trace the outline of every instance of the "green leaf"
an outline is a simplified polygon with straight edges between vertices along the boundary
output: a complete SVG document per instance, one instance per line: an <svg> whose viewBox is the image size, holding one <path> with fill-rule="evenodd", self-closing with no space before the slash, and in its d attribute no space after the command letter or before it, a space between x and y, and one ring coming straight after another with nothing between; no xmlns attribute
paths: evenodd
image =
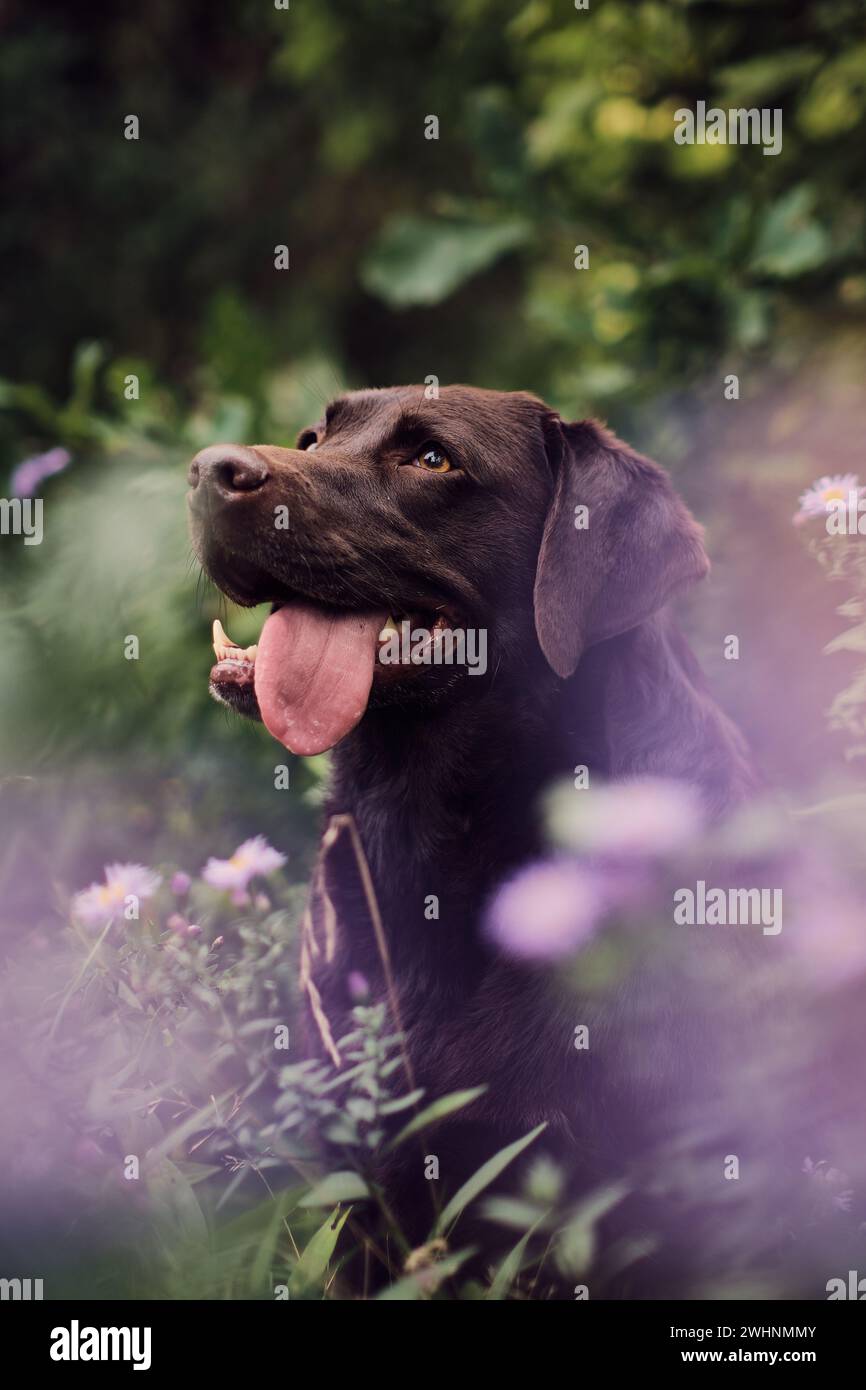
<svg viewBox="0 0 866 1390"><path fill-rule="evenodd" d="M300 1202L301 1207L311 1207L363 1200L370 1196L369 1188L363 1178L358 1174L350 1170L345 1170L330 1174L313 1188Z"/></svg>
<svg viewBox="0 0 866 1390"><path fill-rule="evenodd" d="M481 1166L460 1188L441 1213L436 1223L434 1234L441 1235L454 1223L466 1207L502 1173L509 1164L535 1140L547 1126L547 1122L543 1122L524 1137L509 1144Z"/></svg>
<svg viewBox="0 0 866 1390"><path fill-rule="evenodd" d="M391 1149L395 1148L407 1139L437 1121L467 1106L487 1090L486 1085L450 1093L433 1102L417 1115L392 1139L387 1147Z"/></svg>
<svg viewBox="0 0 866 1390"><path fill-rule="evenodd" d="M72 367L72 393L69 404L70 408L85 413L91 408L96 387L97 374L105 359L105 349L99 342L89 341L80 344L75 351Z"/></svg>
<svg viewBox="0 0 866 1390"><path fill-rule="evenodd" d="M415 1301L429 1297L437 1291L442 1282L453 1276L467 1259L475 1253L475 1247L468 1247L432 1264L425 1269L402 1278L377 1295L377 1300L396 1301Z"/></svg>
<svg viewBox="0 0 866 1390"><path fill-rule="evenodd" d="M398 1113L416 1104L424 1094L423 1088L418 1088L403 1096L383 1103L379 1108L381 1115L389 1115Z"/></svg>
<svg viewBox="0 0 866 1390"><path fill-rule="evenodd" d="M179 1237L203 1244L207 1236L206 1222L197 1198L190 1182L170 1159L163 1157L155 1164L148 1162L144 1172L146 1188L157 1226L165 1242L173 1247Z"/></svg>
<svg viewBox="0 0 866 1390"><path fill-rule="evenodd" d="M337 1207L317 1230L303 1251L289 1278L289 1293L295 1296L302 1295L314 1288L322 1285L340 1234L351 1211L349 1206L342 1214Z"/></svg>
<svg viewBox="0 0 866 1390"><path fill-rule="evenodd" d="M434 305L443 301L467 280L490 266L504 254L525 243L529 236L529 225L521 220L502 220L490 224L428 219L412 216L400 216L387 223L361 266L361 279L365 289L395 309L418 305Z"/></svg>
<svg viewBox="0 0 866 1390"><path fill-rule="evenodd" d="M716 104L724 106L748 103L769 97L799 82L818 68L822 60L821 53L805 48L788 48L774 53L760 54L743 62L726 66L718 75L719 87Z"/></svg>
<svg viewBox="0 0 866 1390"><path fill-rule="evenodd" d="M246 1247L252 1244L258 1244L263 1232L267 1230L276 1210L284 1217L296 1208L305 1191L303 1185L285 1189L274 1197L268 1196L255 1206L217 1227L215 1234L215 1244L218 1251L234 1246Z"/></svg>
<svg viewBox="0 0 866 1390"><path fill-rule="evenodd" d="M557 1265L565 1275L577 1277L584 1273L591 1263L595 1251L597 1223L605 1214L622 1200L627 1191L625 1184L619 1183L601 1188L577 1207L572 1216L560 1233L556 1246L555 1254Z"/></svg>
<svg viewBox="0 0 866 1390"><path fill-rule="evenodd" d="M354 1121L372 1123L376 1117L376 1107L370 1099L362 1096L349 1097L345 1104L346 1112Z"/></svg>
<svg viewBox="0 0 866 1390"><path fill-rule="evenodd" d="M484 1202L481 1213L486 1220L508 1227L516 1231L524 1231L539 1219L540 1213L538 1203L529 1200L504 1196L491 1196Z"/></svg>
<svg viewBox="0 0 866 1390"><path fill-rule="evenodd" d="M823 264L828 258L830 251L830 237L825 228L811 214L814 197L812 190L805 184L800 184L774 202L764 215L750 261L750 268L754 272L780 278L793 278Z"/></svg>
<svg viewBox="0 0 866 1390"><path fill-rule="evenodd" d="M487 1297L490 1301L498 1301L502 1299L520 1272L527 1247L532 1236L543 1218L539 1217L537 1221L530 1227L503 1260L498 1269L491 1284Z"/></svg>
<svg viewBox="0 0 866 1390"><path fill-rule="evenodd" d="M798 125L810 137L821 140L836 137L858 125L866 108L866 45L845 45L839 57L823 66L805 92L797 113Z"/></svg>
<svg viewBox="0 0 866 1390"><path fill-rule="evenodd" d="M265 1281L271 1269L280 1236L286 1229L286 1215L297 1206L297 1194L295 1190L289 1189L278 1194L264 1206L265 1210L269 1204L271 1208L266 1227L258 1243L249 1274L249 1285L251 1292L263 1287L272 1292Z"/></svg>

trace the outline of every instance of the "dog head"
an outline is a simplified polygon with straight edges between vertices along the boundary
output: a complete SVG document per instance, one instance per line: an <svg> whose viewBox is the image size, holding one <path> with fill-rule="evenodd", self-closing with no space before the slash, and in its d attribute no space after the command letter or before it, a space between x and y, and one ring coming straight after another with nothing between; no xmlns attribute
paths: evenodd
<svg viewBox="0 0 866 1390"><path fill-rule="evenodd" d="M569 424L531 395L453 386L430 399L422 386L353 392L329 404L322 418L300 435L296 447L213 445L191 463L189 500L193 546L204 569L228 597L241 605L273 604L257 648L242 652L217 630L211 688L217 698L256 718L293 751L308 754L333 746L360 721L369 705L425 706L482 692L493 679L528 681L543 661L562 679L572 675L586 647L630 629L658 610L677 589L707 572L700 531L662 472L591 421Z"/></svg>

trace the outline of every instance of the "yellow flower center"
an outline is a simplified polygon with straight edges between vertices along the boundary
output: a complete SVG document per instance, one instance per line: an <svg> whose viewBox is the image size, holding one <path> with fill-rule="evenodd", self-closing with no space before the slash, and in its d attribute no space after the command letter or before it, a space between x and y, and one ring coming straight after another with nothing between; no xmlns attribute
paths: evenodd
<svg viewBox="0 0 866 1390"><path fill-rule="evenodd" d="M99 889L99 904L103 907L110 907L122 901L124 895L122 885L116 883L112 884L101 885Z"/></svg>

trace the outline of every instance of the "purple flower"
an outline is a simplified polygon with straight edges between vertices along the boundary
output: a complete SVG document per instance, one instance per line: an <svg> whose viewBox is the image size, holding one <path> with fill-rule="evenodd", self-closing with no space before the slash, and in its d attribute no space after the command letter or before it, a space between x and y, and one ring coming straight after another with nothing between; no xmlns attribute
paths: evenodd
<svg viewBox="0 0 866 1390"><path fill-rule="evenodd" d="M509 955L524 959L553 960L566 956L585 943L592 935L606 907L607 898L600 877L577 862L563 859L543 862L528 867L506 883L493 900L486 917L486 933L495 944Z"/></svg>
<svg viewBox="0 0 866 1390"><path fill-rule="evenodd" d="M812 990L834 990L866 977L866 934L863 930L862 894L851 884L846 882L832 861L822 861L814 854L804 855L796 870L791 872L784 890L786 898L791 904L790 921L786 926L793 952L793 961Z"/></svg>
<svg viewBox="0 0 866 1390"><path fill-rule="evenodd" d="M127 898L134 898L140 902L153 896L162 882L161 877L142 865L116 863L105 867L105 882L101 884L95 883L75 896L72 903L72 915L85 926L95 929L104 928L113 918L123 917Z"/></svg>
<svg viewBox="0 0 866 1390"><path fill-rule="evenodd" d="M568 785L558 787L551 795L548 805L550 826L555 841L564 848L602 857L649 859L673 853L691 842L702 829L704 814L698 791L689 784L666 779L646 777L625 780L577 790Z"/></svg>
<svg viewBox="0 0 866 1390"><path fill-rule="evenodd" d="M39 489L42 482L47 478L65 469L71 461L71 456L65 448L55 447L42 454L31 457L19 463L13 471L10 482L10 488L13 496L26 497L34 495Z"/></svg>
<svg viewBox="0 0 866 1390"><path fill-rule="evenodd" d="M192 881L190 875L182 871L176 871L172 877L170 883L172 893L180 897L185 896L188 892L191 886Z"/></svg>
<svg viewBox="0 0 866 1390"><path fill-rule="evenodd" d="M263 836L259 835L242 843L228 860L210 858L202 872L202 879L213 887L232 893L235 903L247 902L247 890L250 880L256 876L265 876L282 867L287 858L269 845Z"/></svg>
<svg viewBox="0 0 866 1390"><path fill-rule="evenodd" d="M368 982L366 978L360 971L352 970L347 977L347 987L350 998L356 1003L368 998L370 991Z"/></svg>
<svg viewBox="0 0 866 1390"><path fill-rule="evenodd" d="M850 493L854 492L859 498L865 491L859 484L858 476L853 474L826 476L819 479L801 494L798 511L793 518L794 524L801 525L812 518L827 515L831 506L840 502L847 504Z"/></svg>

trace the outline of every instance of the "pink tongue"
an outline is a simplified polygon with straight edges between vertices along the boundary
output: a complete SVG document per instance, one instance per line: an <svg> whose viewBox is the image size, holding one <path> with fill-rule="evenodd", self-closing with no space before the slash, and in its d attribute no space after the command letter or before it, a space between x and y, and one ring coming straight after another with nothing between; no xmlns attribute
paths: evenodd
<svg viewBox="0 0 866 1390"><path fill-rule="evenodd" d="M388 615L332 614L304 603L296 602L283 606L266 619L258 645L255 664L255 690L263 721L269 732L295 754L313 755L331 748L356 726L365 712L374 673L378 635Z"/></svg>

